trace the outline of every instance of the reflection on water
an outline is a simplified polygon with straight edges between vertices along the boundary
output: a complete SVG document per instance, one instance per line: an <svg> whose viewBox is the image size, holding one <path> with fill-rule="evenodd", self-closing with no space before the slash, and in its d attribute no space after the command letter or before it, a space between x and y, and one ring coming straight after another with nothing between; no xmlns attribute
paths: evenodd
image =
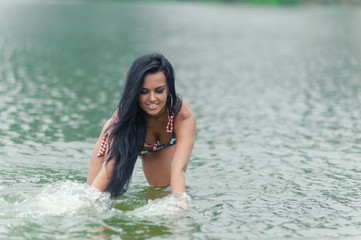
<svg viewBox="0 0 361 240"><path fill-rule="evenodd" d="M360 32L361 10L356 8L298 7L276 7L190 3L133 3L77 1L34 1L0 1L0 239L65 237L69 239L100 238L142 238L257 239L301 238L306 239L343 239L360 237L360 182L361 130L359 122L361 115L361 70ZM148 187L139 162L136 166L131 188L127 194L113 201L85 184L89 157L102 125L115 108L124 84L124 75L135 57L154 50L164 53L174 65L177 75L177 91L192 105L197 118L197 141L187 172L187 191L191 198L188 211L174 212L178 205L169 195L169 188L156 188Z"/></svg>

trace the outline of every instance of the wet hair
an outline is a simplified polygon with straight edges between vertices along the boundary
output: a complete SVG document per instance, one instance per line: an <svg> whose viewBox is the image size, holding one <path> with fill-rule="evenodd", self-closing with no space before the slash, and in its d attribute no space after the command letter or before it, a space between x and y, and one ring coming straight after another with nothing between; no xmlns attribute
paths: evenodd
<svg viewBox="0 0 361 240"><path fill-rule="evenodd" d="M171 63L161 54L155 53L145 55L138 58L134 61L129 70L126 77L126 81L122 96L119 103L116 119L114 123L109 126L110 133L109 138L109 151L105 158L107 164L113 159L115 160L114 166L110 182L106 190L111 196L116 198L126 192L129 186L131 178L138 155L144 147L145 140L148 127L144 110L139 107L139 98L143 84L145 75L149 73L155 73L162 71L166 78L168 93L166 106L170 112L176 114L180 111L182 104L181 98L176 94L175 87L175 74Z"/></svg>

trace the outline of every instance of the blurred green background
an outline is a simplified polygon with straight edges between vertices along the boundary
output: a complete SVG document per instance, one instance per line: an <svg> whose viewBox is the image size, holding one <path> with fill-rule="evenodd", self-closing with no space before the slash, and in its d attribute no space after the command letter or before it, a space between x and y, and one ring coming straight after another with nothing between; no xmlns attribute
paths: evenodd
<svg viewBox="0 0 361 240"><path fill-rule="evenodd" d="M194 1L207 2L212 2L233 3L238 3L257 4L278 5L287 5L308 4L313 4L334 5L360 5L361 2L358 0L178 0L181 1L190 2ZM149 0L152 1L168 1L166 0Z"/></svg>
<svg viewBox="0 0 361 240"><path fill-rule="evenodd" d="M284 239L361 239L361 123L361 7L353 7L358 1L183 1L59 0L0 0L0 239L251 239L255 240ZM135 58L148 52L162 52L175 67L177 92L192 105L197 121L197 139L188 167L186 180L187 190L192 199L189 211L170 216L171 203L162 197L169 194L169 189L149 188L138 160L134 173L130 190L119 200L109 203L105 195L94 203L87 201L97 196L85 183L91 152L104 123L113 113L123 89L125 74Z"/></svg>

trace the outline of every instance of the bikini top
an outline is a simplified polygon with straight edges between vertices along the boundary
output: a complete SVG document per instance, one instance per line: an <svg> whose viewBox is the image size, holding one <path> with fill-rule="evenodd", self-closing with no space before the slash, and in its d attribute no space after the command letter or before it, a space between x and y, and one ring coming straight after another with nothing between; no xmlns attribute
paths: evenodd
<svg viewBox="0 0 361 240"><path fill-rule="evenodd" d="M106 152L109 133L107 132L106 132L102 140L102 142L99 151L97 155L99 157L104 156L105 152ZM173 123L175 115L174 113L169 113L168 109L167 111L168 121L167 123L166 130L167 133L172 133L173 131ZM153 151L159 150L165 146L167 145L162 144L159 139L154 143L155 144L150 145L146 143L145 142L144 147L151 147ZM171 141L173 141L173 137Z"/></svg>

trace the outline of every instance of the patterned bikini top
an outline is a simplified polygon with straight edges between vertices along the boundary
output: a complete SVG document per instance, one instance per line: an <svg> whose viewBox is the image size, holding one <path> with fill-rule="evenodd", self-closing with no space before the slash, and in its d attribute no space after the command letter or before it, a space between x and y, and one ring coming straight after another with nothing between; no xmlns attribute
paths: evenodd
<svg viewBox="0 0 361 240"><path fill-rule="evenodd" d="M108 138L109 134L110 133L106 132L102 140L102 142L98 153L97 156L100 157L104 156L105 153L107 148ZM171 115L167 109L168 123L167 121L166 132L168 133L172 133L173 131L173 123L175 115L174 113L171 113ZM144 147L150 147L155 151L164 145L159 141L159 138L154 144L150 145L146 143L145 142Z"/></svg>

